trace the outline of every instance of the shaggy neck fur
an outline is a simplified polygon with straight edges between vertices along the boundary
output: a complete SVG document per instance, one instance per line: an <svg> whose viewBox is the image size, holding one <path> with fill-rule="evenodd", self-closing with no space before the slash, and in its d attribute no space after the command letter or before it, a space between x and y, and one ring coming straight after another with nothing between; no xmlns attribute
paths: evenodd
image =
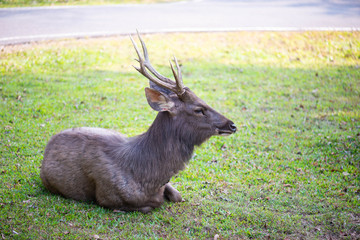
<svg viewBox="0 0 360 240"><path fill-rule="evenodd" d="M207 139L201 139L194 132L189 130L185 123L179 119L175 119L167 112L160 112L151 126L148 131L143 134L129 139L128 143L127 152L130 165L133 171L137 173L133 175L149 189L159 188L168 182L170 178L184 168L186 163L188 162L192 155L195 145L199 145Z"/></svg>

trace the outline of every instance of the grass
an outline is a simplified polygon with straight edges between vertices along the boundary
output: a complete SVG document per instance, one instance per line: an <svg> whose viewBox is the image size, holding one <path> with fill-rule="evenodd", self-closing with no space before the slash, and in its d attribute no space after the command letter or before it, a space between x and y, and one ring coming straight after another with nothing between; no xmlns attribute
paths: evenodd
<svg viewBox="0 0 360 240"><path fill-rule="evenodd" d="M171 180L187 201L179 204L167 203L150 214L113 212L95 205L62 198L46 191L39 178L39 173L43 151L50 136L64 129L79 126L93 126L114 129L131 136L145 132L157 114L147 105L143 90L147 83L132 67L136 55L128 37L58 41L35 44L2 47L0 55L1 135L0 153L0 234L3 239L118 239L211 239L217 237L224 239L354 239L360 238L360 70L360 32L241 32L237 33L163 34L144 36L153 63L160 72L170 75L168 60L174 53L181 62L185 84L216 109L234 121L240 130L228 138L214 137L197 149L187 168Z"/></svg>
<svg viewBox="0 0 360 240"><path fill-rule="evenodd" d="M0 8L13 7L30 7L53 6L62 6L85 5L95 5L116 4L146 4L157 3L170 2L179 1L177 0L0 0Z"/></svg>

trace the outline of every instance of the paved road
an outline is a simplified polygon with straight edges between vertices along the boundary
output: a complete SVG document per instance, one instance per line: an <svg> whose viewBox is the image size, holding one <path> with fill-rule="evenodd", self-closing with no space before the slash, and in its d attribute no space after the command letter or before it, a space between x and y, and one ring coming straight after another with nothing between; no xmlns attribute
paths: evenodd
<svg viewBox="0 0 360 240"><path fill-rule="evenodd" d="M213 31L252 30L301 30L305 29L322 30L328 29L341 30L360 30L360 0L354 0L221 0L194 0L171 3L132 5L91 6L75 7L52 7L0 9L0 45L26 42L47 39L70 37L101 36L134 33L136 28L143 32Z"/></svg>

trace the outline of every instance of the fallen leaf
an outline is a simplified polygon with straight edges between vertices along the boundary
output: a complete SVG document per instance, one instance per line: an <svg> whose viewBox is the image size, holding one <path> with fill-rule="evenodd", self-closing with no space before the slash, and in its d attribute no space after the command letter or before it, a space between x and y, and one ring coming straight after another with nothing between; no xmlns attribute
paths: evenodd
<svg viewBox="0 0 360 240"><path fill-rule="evenodd" d="M215 240L219 239L219 235L217 234L214 235L214 240Z"/></svg>
<svg viewBox="0 0 360 240"><path fill-rule="evenodd" d="M351 175L347 172L343 172L342 174L345 176Z"/></svg>

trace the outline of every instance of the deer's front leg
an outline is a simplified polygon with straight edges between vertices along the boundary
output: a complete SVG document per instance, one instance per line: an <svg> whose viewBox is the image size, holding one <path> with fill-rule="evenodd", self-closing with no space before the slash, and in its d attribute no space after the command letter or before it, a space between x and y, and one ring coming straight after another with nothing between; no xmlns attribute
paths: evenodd
<svg viewBox="0 0 360 240"><path fill-rule="evenodd" d="M182 202L183 200L179 191L178 191L169 183L168 182L165 186L164 194L165 198L172 202Z"/></svg>

